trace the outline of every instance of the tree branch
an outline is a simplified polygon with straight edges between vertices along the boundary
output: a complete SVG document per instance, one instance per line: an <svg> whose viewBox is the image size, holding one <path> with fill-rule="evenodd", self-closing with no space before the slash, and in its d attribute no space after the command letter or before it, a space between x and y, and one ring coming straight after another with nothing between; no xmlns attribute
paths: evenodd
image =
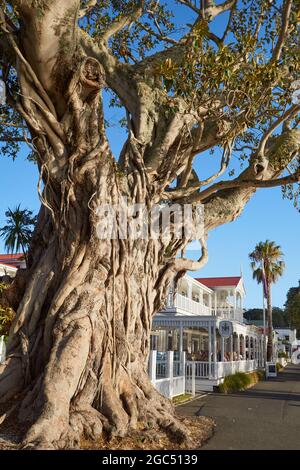
<svg viewBox="0 0 300 470"><path fill-rule="evenodd" d="M167 36L163 35L163 33L162 32L158 33L154 32L151 28L145 25L140 22L137 22L137 25L141 27L140 28L152 35L158 39L171 44L178 44L178 41L175 40Z"/></svg>
<svg viewBox="0 0 300 470"><path fill-rule="evenodd" d="M222 190L237 188L267 188L286 185L288 184L295 183L300 181L300 170L298 170L291 175L285 176L285 177L267 180L254 180L256 179L248 180L244 180L222 181L217 183L210 188L200 193L195 197L193 198L192 202L200 202L205 200L212 195Z"/></svg>
<svg viewBox="0 0 300 470"><path fill-rule="evenodd" d="M191 1L187 0L178 0L178 2L185 6L186 6L192 10L199 15L200 13L201 15L201 10L194 5Z"/></svg>
<svg viewBox="0 0 300 470"><path fill-rule="evenodd" d="M237 1L238 0L226 0L225 2L219 5L215 5L214 2L209 2L210 4L211 5L206 8L204 8L204 17L210 20L214 19L217 16L227 11L232 9L235 5Z"/></svg>
<svg viewBox="0 0 300 470"><path fill-rule="evenodd" d="M229 181L222 181L215 184L205 190L190 197L187 202L207 201L211 196L216 197L221 193L233 189L247 189L264 188L282 186L299 182L300 178L299 168L290 175L279 178L278 177L287 167L289 162L294 158L296 153L300 150L300 129L294 129L285 132L277 138L268 151L267 157L270 162L267 171L267 178L262 179L262 175L256 175L255 168L255 159L249 167L236 179ZM287 155L280 154L287 151ZM277 164L271 160L278 160Z"/></svg>
<svg viewBox="0 0 300 470"><path fill-rule="evenodd" d="M110 24L103 34L102 39L102 41L107 42L114 35L120 31L125 27L136 21L142 16L143 12L144 5L145 1L139 1L137 7L130 13L122 15Z"/></svg>
<svg viewBox="0 0 300 470"><path fill-rule="evenodd" d="M198 182L194 182L182 188L178 188L163 193L163 197L167 199L172 199L172 200L190 196L192 194L197 191L202 187L212 183L214 181L224 173L228 167L232 150L232 146L227 146L223 151L220 168L219 171L214 174L206 179Z"/></svg>
<svg viewBox="0 0 300 470"><path fill-rule="evenodd" d="M300 110L300 105L295 104L288 109L283 113L281 117L276 120L265 133L262 138L259 145L257 152L258 155L264 157L265 153L265 148L268 140L276 128L278 127L284 122L289 119L293 118Z"/></svg>
<svg viewBox="0 0 300 470"><path fill-rule="evenodd" d="M227 25L224 31L223 35L221 39L222 42L224 42L229 31L234 14L236 7L237 2L235 2L235 3L232 7L230 11L230 14Z"/></svg>
<svg viewBox="0 0 300 470"><path fill-rule="evenodd" d="M220 5L211 5L202 11L197 8L192 6L189 1L181 1L180 3L193 9L198 14L197 18L192 26L190 31L184 36L173 46L168 49L163 50L156 53L151 56L146 58L137 65L140 71L159 61L162 61L167 58L171 58L175 61L178 61L184 57L187 51L189 40L191 38L191 34L193 30L203 18L210 20L222 13L229 10L235 6L237 0L228 0ZM219 46L223 43L222 39L212 32L208 30L207 37L214 42Z"/></svg>
<svg viewBox="0 0 300 470"><path fill-rule="evenodd" d="M273 52L271 61L278 61L279 59L288 33L289 21L290 16L293 3L293 0L285 0L283 8L282 20L281 29L278 38L278 40Z"/></svg>
<svg viewBox="0 0 300 470"><path fill-rule="evenodd" d="M197 8L191 1L187 0L178 0L178 2L185 6L189 8L200 16L201 18L211 20L217 16L233 8L237 2L237 0L228 0L219 5L215 5L215 2L211 0L202 0L202 8Z"/></svg>
<svg viewBox="0 0 300 470"><path fill-rule="evenodd" d="M174 261L174 267L177 272L182 271L195 271L199 270L207 263L208 259L208 252L205 239L203 237L200 241L202 252L200 258L196 261L191 259L183 258L176 258Z"/></svg>
<svg viewBox="0 0 300 470"><path fill-rule="evenodd" d="M93 7L97 5L97 0L88 0L85 6L81 9L80 9L78 17L81 18L85 16L91 11Z"/></svg>
<svg viewBox="0 0 300 470"><path fill-rule="evenodd" d="M20 137L12 137L14 138L6 137L0 137L0 142L22 142L26 143L31 142L31 139L27 139Z"/></svg>

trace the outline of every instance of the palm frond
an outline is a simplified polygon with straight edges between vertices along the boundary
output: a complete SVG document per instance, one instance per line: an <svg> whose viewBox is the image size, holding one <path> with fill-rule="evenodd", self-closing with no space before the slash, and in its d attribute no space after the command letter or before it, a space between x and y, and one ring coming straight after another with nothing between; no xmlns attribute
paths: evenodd
<svg viewBox="0 0 300 470"><path fill-rule="evenodd" d="M258 283L262 283L263 275L262 268L264 268L266 279L268 283L275 283L278 279L283 273L285 268L285 264L282 259L283 253L280 246L273 241L267 240L264 242L259 242L256 246L254 250L248 255L251 261L250 265L253 272L253 277Z"/></svg>

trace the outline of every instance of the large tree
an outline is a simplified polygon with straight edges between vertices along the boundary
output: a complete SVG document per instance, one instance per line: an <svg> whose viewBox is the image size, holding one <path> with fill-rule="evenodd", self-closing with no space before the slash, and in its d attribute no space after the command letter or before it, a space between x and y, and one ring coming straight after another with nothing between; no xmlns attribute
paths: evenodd
<svg viewBox="0 0 300 470"><path fill-rule="evenodd" d="M253 271L253 278L257 280L258 283L262 283L264 288L264 295L267 300L268 342L267 345L267 361L273 361L273 316L272 299L271 286L278 281L279 277L282 275L286 265L282 259L283 255L280 245L276 245L273 241L266 240L265 242L259 242L255 247L254 251L249 254L249 257L251 261L251 267Z"/></svg>
<svg viewBox="0 0 300 470"><path fill-rule="evenodd" d="M297 335L299 338L300 332L300 280L298 287L292 287L288 290L287 294L287 298L285 304L285 313L288 324L289 327L297 329Z"/></svg>
<svg viewBox="0 0 300 470"><path fill-rule="evenodd" d="M299 180L299 106L292 97L299 70L298 0L271 1L263 0L214 2L210 0L146 1L14 0L1 2L1 74L6 84L7 106L1 108L2 151L16 156L18 142L27 141L40 172L40 193L42 206L30 251L27 271L18 273L19 307L11 330L7 361L0 369L0 398L2 402L19 395L19 420L32 422L23 444L41 448L72 445L83 432L94 438L103 431L123 435L139 423L155 423L184 437L187 432L174 415L172 404L153 389L147 374L147 361L152 317L163 305L169 283L189 270L199 270L207 260L205 239L209 231L238 217L257 188L285 185L287 197L292 197ZM97 208L106 204L116 204L125 198L131 203L143 203L149 210L155 203L203 204L205 216L201 256L197 262L177 255L190 242L189 237L162 237L136 240L120 238L101 240L97 234L99 219ZM111 90L113 104L124 109L128 132L120 155L114 159L106 136L102 89ZM203 152L216 150L213 162L219 161L219 169L205 177L201 161ZM231 155L239 157L245 167L233 176ZM188 24L179 23L188 16Z"/></svg>
<svg viewBox="0 0 300 470"><path fill-rule="evenodd" d="M273 307L272 310L272 318L273 326L276 328L281 328L288 327L288 320L286 314L286 312L281 308L277 307ZM244 313L244 317L250 324L253 320L258 322L257 324L261 325L263 321L263 309L259 308L252 308L254 309L250 309Z"/></svg>

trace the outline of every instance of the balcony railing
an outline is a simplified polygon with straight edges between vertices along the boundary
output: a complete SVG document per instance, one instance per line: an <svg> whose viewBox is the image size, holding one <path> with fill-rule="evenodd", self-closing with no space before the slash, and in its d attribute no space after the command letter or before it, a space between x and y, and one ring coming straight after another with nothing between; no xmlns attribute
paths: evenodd
<svg viewBox="0 0 300 470"><path fill-rule="evenodd" d="M169 308L178 308L186 312L190 315L212 315L211 308L207 306L202 303L195 301L189 298L177 293L174 298L170 294L166 307Z"/></svg>
<svg viewBox="0 0 300 470"><path fill-rule="evenodd" d="M178 293L174 296L170 294L167 301L166 308L178 308L186 312L190 315L216 315L225 319L230 320L235 320L243 322L243 310L240 308L235 308L231 306L225 307L218 307L215 309L208 306L200 302L198 302Z"/></svg>
<svg viewBox="0 0 300 470"><path fill-rule="evenodd" d="M242 322L243 322L243 310L240 308L236 308L229 306L231 307L218 307L214 309L213 314L223 318L227 320L236 320Z"/></svg>
<svg viewBox="0 0 300 470"><path fill-rule="evenodd" d="M192 365L194 364L195 371L195 375L196 379L207 378L222 378L234 374L238 372L248 372L256 370L258 367L258 362L255 358L255 360L244 360L225 362L211 362L211 365L207 362L194 361L190 361L186 362L186 377L190 379Z"/></svg>

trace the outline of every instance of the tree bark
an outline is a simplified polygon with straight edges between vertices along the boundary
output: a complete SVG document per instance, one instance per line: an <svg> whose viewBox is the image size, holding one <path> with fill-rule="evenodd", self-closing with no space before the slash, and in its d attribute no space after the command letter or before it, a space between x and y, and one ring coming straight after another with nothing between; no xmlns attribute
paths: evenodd
<svg viewBox="0 0 300 470"><path fill-rule="evenodd" d="M97 60L85 57L81 58L69 81L66 92L67 107L59 123L45 108L45 100L29 85L26 69L20 64L20 82L25 96L35 96L34 103L25 97L20 110L28 122L36 147L39 168L45 187L41 195L43 203L31 248L28 257L29 263L18 309L11 331L6 364L0 366L0 401L4 402L18 395L20 401L19 420L32 424L23 442L26 447L43 448L69 447L77 444L83 434L95 439L104 431L110 435L123 435L140 422L150 426L155 423L182 438L186 437L188 432L175 417L172 403L156 391L150 382L147 372L147 364L152 316L162 307L169 283L175 274L174 258L166 256L166 247L160 240L146 239L100 239L96 231L103 221L96 211L102 205L116 206L125 196L132 203L143 203L151 207L150 192L140 156L137 142L128 142L127 148L131 177L128 184L111 154L105 135L100 93L103 82L103 71Z"/></svg>
<svg viewBox="0 0 300 470"><path fill-rule="evenodd" d="M18 418L31 424L24 440L24 446L39 448L67 447L78 443L82 432L94 439L104 431L110 434L123 435L140 421L149 426L155 423L185 439L188 432L176 418L171 403L153 388L146 373L152 316L163 306L170 280L177 280L189 269L199 270L207 258L207 251L202 239L202 255L198 262L177 258L179 251L185 248L189 240L137 239L98 239L97 228L103 221L96 211L101 205L116 205L126 198L129 204L144 204L148 209L165 199L172 184L182 173L183 196L173 200L180 204L202 200L205 206L205 232L238 217L255 190L255 186L243 187L243 176L253 180L280 174L299 148L299 132L291 131L282 137L290 143L282 151L278 142L266 152L270 164L272 155L283 154L287 160L267 173L264 165L258 174L255 154L233 188L213 185L212 190L186 194L188 183L192 176L192 158L196 153L220 144L230 130L223 121L211 120L209 108L194 109L180 96L171 98L163 89L150 58L135 66L118 61L103 38L96 42L78 27L79 0L44 0L32 2L13 1L20 20L18 35L7 28L5 36L19 80L19 92L16 97L8 96L15 109L26 123L31 135L30 141L39 166L42 207L28 259L27 271L20 271L10 291L6 292L7 299L12 299L17 312L11 331L6 364L0 366L0 401L4 402L17 396L20 404ZM126 109L129 135L117 163L112 155L105 134L101 95L104 85L114 91ZM189 45L185 43L163 52L169 56L187 53Z"/></svg>
<svg viewBox="0 0 300 470"><path fill-rule="evenodd" d="M158 287L164 269L159 266L159 256L152 242L130 245L117 241L99 242L94 235L88 240L86 231L82 230L82 237L74 244L73 237L76 227L70 223L70 238L61 240L57 234L53 234L52 240L30 269L30 279L11 332L11 340L8 352L8 362L0 381L1 401L8 400L17 393L24 394L19 413L20 420L33 423L24 441L25 445L41 448L73 446L83 433L88 437L96 438L104 430L111 434L123 435L139 421L150 423L156 422L165 427L176 424L171 403L154 390L147 375L147 360L152 316L159 307L160 298L157 294L162 286ZM80 211L75 219L88 226L88 214ZM64 244L63 252L58 246ZM20 349L20 357L15 356Z"/></svg>

